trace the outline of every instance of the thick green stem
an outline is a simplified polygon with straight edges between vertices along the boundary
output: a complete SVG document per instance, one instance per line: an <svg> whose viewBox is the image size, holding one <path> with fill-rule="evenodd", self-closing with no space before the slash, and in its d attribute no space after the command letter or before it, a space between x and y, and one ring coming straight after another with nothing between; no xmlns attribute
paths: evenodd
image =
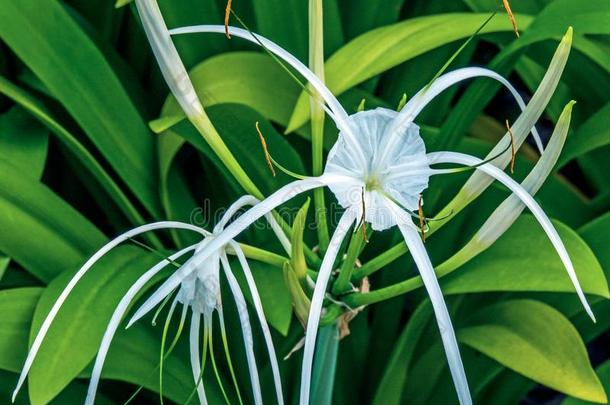
<svg viewBox="0 0 610 405"><path fill-rule="evenodd" d="M313 73L317 75L322 82L324 82L324 57L323 34L323 11L322 0L310 0L309 5L309 66ZM314 176L322 175L323 170L323 149L324 123L325 115L321 106L323 102L320 97L318 95L310 97L311 123L312 157L313 165L312 170ZM314 192L314 199L315 215L320 251L325 252L329 242L329 234L327 222L324 189L316 189Z"/></svg>
<svg viewBox="0 0 610 405"><path fill-rule="evenodd" d="M361 232L364 232L361 226L353 233L348 248L346 257L341 266L339 274L333 286L332 290L333 294L338 295L344 294L352 291L353 287L351 283L352 273L355 268L356 261L362 250L365 241L366 235Z"/></svg>

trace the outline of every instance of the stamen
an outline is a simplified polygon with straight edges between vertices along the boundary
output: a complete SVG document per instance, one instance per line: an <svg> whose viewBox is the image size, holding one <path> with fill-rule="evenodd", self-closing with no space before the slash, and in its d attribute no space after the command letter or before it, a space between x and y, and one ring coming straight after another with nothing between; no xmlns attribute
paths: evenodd
<svg viewBox="0 0 610 405"><path fill-rule="evenodd" d="M158 317L160 313L164 308L167 304L171 298L173 294L168 294L168 296L164 299L155 312L155 313L151 322L152 326L156 326L156 322Z"/></svg>
<svg viewBox="0 0 610 405"><path fill-rule="evenodd" d="M518 39L520 36L516 22L514 15L512 11L508 0L503 0L503 4L505 9L508 14L511 23L514 31Z"/></svg>
<svg viewBox="0 0 610 405"><path fill-rule="evenodd" d="M425 218L423 210L423 195L421 194L419 195L418 204L418 213L420 229L422 241L425 242L425 235L426 227Z"/></svg>
<svg viewBox="0 0 610 405"><path fill-rule="evenodd" d="M181 267L181 264L173 260L166 255L162 252L148 245L133 238L128 238L129 241L147 250L156 254L166 260L175 267L177 268Z"/></svg>
<svg viewBox="0 0 610 405"><path fill-rule="evenodd" d="M365 219L366 214L365 195L365 190L363 186L361 193L362 209L362 216L357 228L356 229L361 226L362 232L362 237L364 242L368 244L369 241L367 237L367 227Z"/></svg>
<svg viewBox="0 0 610 405"><path fill-rule="evenodd" d="M276 174L272 160L267 147L266 141L259 127L259 122L257 121L255 125L264 153L267 164L272 173L273 177L277 176L276 175Z"/></svg>
<svg viewBox="0 0 610 405"><path fill-rule="evenodd" d="M511 139L511 159L510 170L511 174L514 174L514 167L515 163L516 151L515 138L508 120L506 120L506 127Z"/></svg>
<svg viewBox="0 0 610 405"><path fill-rule="evenodd" d="M228 0L227 3L225 10L225 16L224 20L225 30L225 34L228 39L231 39L231 36L229 32L229 27L228 29L229 23L230 15L232 11L231 7L232 3L232 0Z"/></svg>

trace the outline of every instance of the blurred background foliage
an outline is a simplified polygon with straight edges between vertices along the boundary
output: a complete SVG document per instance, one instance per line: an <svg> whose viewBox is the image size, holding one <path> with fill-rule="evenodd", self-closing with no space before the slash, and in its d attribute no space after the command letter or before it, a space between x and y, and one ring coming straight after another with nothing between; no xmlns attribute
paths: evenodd
<svg viewBox="0 0 610 405"><path fill-rule="evenodd" d="M511 0L522 36L517 40L499 0L323 0L327 83L351 114L364 98L367 107L396 107L403 94L410 96L427 83L457 48L494 10L501 10L450 67L485 65L509 77L527 100L537 87L559 39L570 25L574 27L573 49L561 83L537 128L548 137L566 102L576 100L570 134L556 171L535 196L559 228L599 321L593 325L583 312L557 256L536 222L527 213L490 249L441 281L454 321L475 403L516 404L607 402L603 386L610 385L610 310L607 275L610 270L610 3L606 0ZM112 0L0 0L0 399L8 402L29 343L57 295L81 263L113 235L144 222L163 219L200 221L244 193L197 133L185 120L158 134L148 129L150 120L179 113L157 68L132 4L116 8ZM297 104L302 90L270 57L241 40L199 35L174 39L215 127L264 195L290 180L286 175L270 176L253 125L259 120L273 156L293 171L304 173L311 167L307 103ZM352 332L317 361L333 372L318 378L318 403L441 404L457 402L426 293L420 289L367 308L348 325ZM112 309L131 284L158 256L132 244L116 250L87 275L64 306L49 333L18 403L79 404L84 398L90 366ZM484 79L448 91L425 110L418 120L430 149L448 148L483 156L504 133L504 121L519 115L508 93ZM136 401L157 401L160 328L146 322L118 334L105 367L98 403L123 403L139 385L145 387ZM234 0L234 9L254 31L268 36L307 63L308 39L307 2L303 0ZM304 330L294 316L281 269L255 262L253 268L281 358L301 339ZM460 249L507 193L502 187L493 187L426 244L435 264ZM222 24L225 3L219 0L158 0L169 27L205 23ZM186 348L181 346L164 364L166 400L182 404L193 388ZM403 256L369 278L374 290L417 274L410 260ZM467 174L432 182L425 210L435 212L456 193ZM287 398L295 403L301 362L299 352L281 364ZM360 261L366 262L400 241L395 231L375 234ZM238 331L229 337L243 396L251 402ZM186 244L188 235L175 233L143 239L153 247L169 251ZM523 179L537 158L536 149L526 145L518 154L514 178ZM280 252L268 233L249 231L243 240ZM265 390L272 391L270 370L262 350L258 356ZM222 402L217 381L206 374L206 390L213 403ZM332 145L337 131L327 122L324 145ZM305 238L313 247L316 231L308 228ZM226 299L227 311L237 323L231 301ZM229 381L225 364L220 366L224 381Z"/></svg>

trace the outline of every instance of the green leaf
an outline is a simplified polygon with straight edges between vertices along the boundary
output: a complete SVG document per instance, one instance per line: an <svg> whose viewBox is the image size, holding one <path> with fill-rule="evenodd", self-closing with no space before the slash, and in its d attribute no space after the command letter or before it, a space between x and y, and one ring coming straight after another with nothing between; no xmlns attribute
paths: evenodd
<svg viewBox="0 0 610 405"><path fill-rule="evenodd" d="M300 0L253 0L254 11L256 18L257 32L275 42L294 55L300 60L305 61L307 57L308 32L307 23L307 2Z"/></svg>
<svg viewBox="0 0 610 405"><path fill-rule="evenodd" d="M42 176L47 156L48 142L48 132L41 126L34 121L19 108L14 108L0 117L0 158L9 162L23 174L37 180Z"/></svg>
<svg viewBox="0 0 610 405"><path fill-rule="evenodd" d="M565 151L560 161L559 166L563 166L571 160L593 150L610 144L610 127L607 125L610 120L610 103L608 103L588 119L586 123L579 127L575 134L569 138L565 148Z"/></svg>
<svg viewBox="0 0 610 405"><path fill-rule="evenodd" d="M304 254L304 244L303 239L308 211L310 203L310 199L308 198L305 203L297 213L293 223L291 239L291 248L292 248L290 257L291 259L290 263L293 271L295 271L298 278L301 282L305 282L307 275L307 265Z"/></svg>
<svg viewBox="0 0 610 405"><path fill-rule="evenodd" d="M28 111L50 130L58 139L78 160L84 167L99 183L112 198L117 205L132 222L138 224L143 224L143 219L136 209L123 192L112 178L96 159L69 131L53 118L42 104L26 92L0 76L0 93L5 95Z"/></svg>
<svg viewBox="0 0 610 405"><path fill-rule="evenodd" d="M311 403L323 405L330 405L332 401L339 345L339 338L338 325L332 324L320 329L318 339L315 350L312 374L311 397Z"/></svg>
<svg viewBox="0 0 610 405"><path fill-rule="evenodd" d="M483 353L509 368L537 382L572 396L605 404L607 400L604 390L589 361L585 345L573 325L559 312L553 308L538 301L523 299L516 299L502 302L485 308L473 314L469 321L469 325L458 330L458 338L461 342Z"/></svg>
<svg viewBox="0 0 610 405"><path fill-rule="evenodd" d="M610 391L610 361L607 360L595 369L596 372L601 381L605 391ZM573 398L568 398L563 401L561 405L583 405L592 404L592 402L587 401L575 398L571 397Z"/></svg>
<svg viewBox="0 0 610 405"><path fill-rule="evenodd" d="M574 288L554 248L533 216L523 214L505 234L496 241L489 249L477 256L453 273L441 279L443 293L448 294L491 291L544 291L574 293ZM610 296L604 272L591 249L572 229L558 222L553 223L565 245L574 265L580 283L585 293L598 295L606 298Z"/></svg>
<svg viewBox="0 0 610 405"><path fill-rule="evenodd" d="M29 381L30 399L35 403L45 403L54 397L88 365L95 356L108 322L117 304L133 283L145 270L159 261L159 257L131 246L117 248L100 260L98 264L81 279L62 307L47 334L30 372ZM57 298L78 268L73 268L62 273L46 288L37 305L32 324L30 337L32 341L42 323Z"/></svg>
<svg viewBox="0 0 610 405"><path fill-rule="evenodd" d="M4 213L0 217L0 250L13 259L42 281L49 281L62 271L80 262L105 242L106 238L99 230L77 211L60 198L43 184L23 176L19 171L0 159L0 212Z"/></svg>
<svg viewBox="0 0 610 405"><path fill-rule="evenodd" d="M7 269L10 262L10 258L1 253L0 254L0 279L1 281Z"/></svg>
<svg viewBox="0 0 610 405"><path fill-rule="evenodd" d="M0 291L0 311L3 315L0 318L0 369L16 372L20 371L26 357L26 348L25 344L28 340L31 319L36 305L43 289L38 287L29 287L4 290Z"/></svg>
<svg viewBox="0 0 610 405"><path fill-rule="evenodd" d="M101 52L58 1L50 0L24 0L17 3L10 0L2 0L0 4L0 37L37 76L71 114L87 135L151 213L158 214L159 206L156 195L156 181L154 173L153 142L145 123Z"/></svg>
<svg viewBox="0 0 610 405"><path fill-rule="evenodd" d="M350 88L401 63L438 47L470 36L489 16L488 14L458 13L451 13L414 18L367 32L348 43L329 58L325 66L327 87L337 96ZM287 131L292 131L305 124L309 116L309 112L306 94L302 93L290 120ZM513 31L508 19L500 18L496 17L485 26L481 33ZM525 28L532 19L526 16L520 16L521 25Z"/></svg>

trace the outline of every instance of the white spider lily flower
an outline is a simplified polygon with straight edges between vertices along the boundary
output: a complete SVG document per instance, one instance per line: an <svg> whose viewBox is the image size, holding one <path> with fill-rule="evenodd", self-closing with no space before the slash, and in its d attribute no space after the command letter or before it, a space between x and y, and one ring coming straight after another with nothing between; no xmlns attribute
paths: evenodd
<svg viewBox="0 0 610 405"><path fill-rule="evenodd" d="M253 301L270 359L278 403L283 405L283 397L278 362L258 291L244 252L238 243L230 240L216 249L205 261L200 261L193 272L180 283L179 289L171 304L168 317L170 318L178 302L183 305L182 326L188 308L192 313L190 333L191 365L200 403L207 404L205 393L201 380L200 331L201 317L204 317L204 342L211 342L212 326L212 315L215 310L219 317L223 341L226 346L226 336L220 289L220 269L221 265L237 307L241 325L255 403L262 404L261 389L254 354L252 331L245 298L231 268L227 253L235 254L245 276ZM104 362L112 340L118 327L133 301L150 280L171 263L190 252L194 252L193 256L182 266L188 266L209 243L222 233L224 227L243 206L259 203L257 199L251 196L244 196L238 200L229 208L211 233L200 227L180 222L167 221L144 225L124 233L109 242L91 257L76 273L57 299L38 332L28 355L13 395L13 402L22 386L47 332L61 307L80 279L94 266L96 262L118 245L140 234L154 230L167 229L182 229L196 232L203 236L202 241L183 249L158 263L138 278L123 297L115 309L102 339L91 376L87 397L85 403L93 405ZM290 251L290 243L271 214L266 214L266 218L286 251Z"/></svg>
<svg viewBox="0 0 610 405"><path fill-rule="evenodd" d="M454 163L474 167L506 185L534 214L551 240L566 267L584 307L592 315L578 282L573 273L573 268L565 247L547 216L527 191L497 167L472 156L448 152L426 153L424 143L414 122L419 112L437 95L450 86L466 79L477 77L487 77L498 81L510 90L522 109L525 105L516 90L503 78L496 73L482 68L464 68L442 75L416 95L398 112L380 108L348 116L338 101L313 73L292 55L264 37L239 28L228 27L229 33L260 45L286 62L306 78L328 106L326 110L339 128L339 138L329 153L323 176L296 181L282 188L244 214L198 255L198 260L204 260L219 246L236 236L261 216L300 193L319 187L328 186L345 210L321 264L313 295L307 326L301 380L300 404L308 405L311 374L315 342L325 293L338 250L350 227L362 216L375 230L383 230L398 225L412 254L431 299L459 400L463 405L472 403L457 343L446 306L430 261L417 235L417 228L410 218L417 208L421 192L427 188L429 177L434 174L451 173L454 169L435 169L430 166L437 163ZM514 141L518 147L531 129L540 151L542 144L533 125L544 109L562 71L571 43L571 28L562 41L552 62L556 65L546 79L544 91L539 94L536 101L516 122L519 126ZM195 264L175 273L157 290L134 316L134 320L145 314L194 270ZM173 35L192 33L225 33L225 26L201 25L170 30ZM467 190L474 198L492 182L476 177L474 185ZM502 151L509 140L508 135L497 147Z"/></svg>

